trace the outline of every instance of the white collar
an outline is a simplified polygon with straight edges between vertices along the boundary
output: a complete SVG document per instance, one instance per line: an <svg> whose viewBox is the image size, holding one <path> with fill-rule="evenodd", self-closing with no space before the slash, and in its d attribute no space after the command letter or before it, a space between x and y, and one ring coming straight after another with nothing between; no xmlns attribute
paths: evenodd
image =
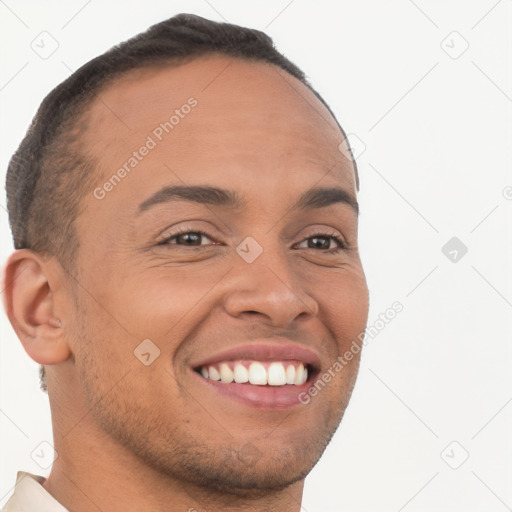
<svg viewBox="0 0 512 512"><path fill-rule="evenodd" d="M70 512L65 508L41 485L45 482L45 477L21 471L18 471L14 492L1 512L32 512L36 510L39 512Z"/></svg>

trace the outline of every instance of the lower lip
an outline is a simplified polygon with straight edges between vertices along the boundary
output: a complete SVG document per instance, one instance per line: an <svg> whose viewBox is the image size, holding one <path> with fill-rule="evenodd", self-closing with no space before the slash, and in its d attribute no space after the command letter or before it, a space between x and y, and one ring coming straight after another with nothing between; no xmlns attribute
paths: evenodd
<svg viewBox="0 0 512 512"><path fill-rule="evenodd" d="M211 390L233 400L244 403L245 405L261 409L267 409L271 410L280 409L288 409L299 405L303 405L299 399L300 395L309 389L312 384L308 381L302 385L266 386L251 385L251 384L226 383L205 378L195 372L194 375L206 386Z"/></svg>

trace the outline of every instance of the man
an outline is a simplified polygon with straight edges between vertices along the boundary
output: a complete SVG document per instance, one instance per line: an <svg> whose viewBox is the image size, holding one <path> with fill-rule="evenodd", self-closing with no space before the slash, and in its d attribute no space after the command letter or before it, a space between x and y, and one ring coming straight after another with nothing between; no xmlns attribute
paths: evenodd
<svg viewBox="0 0 512 512"><path fill-rule="evenodd" d="M272 41L261 32L182 14L161 23L86 64L48 95L10 164L7 179L8 207L16 250L8 260L5 273L5 303L8 316L28 355L42 366L42 384L49 393L56 455L49 477L18 473L17 486L4 511L174 510L300 510L304 480L325 449L343 416L357 376L361 336L367 321L368 291L357 247L357 172L343 133L329 108L307 82L302 72L273 48Z"/></svg>

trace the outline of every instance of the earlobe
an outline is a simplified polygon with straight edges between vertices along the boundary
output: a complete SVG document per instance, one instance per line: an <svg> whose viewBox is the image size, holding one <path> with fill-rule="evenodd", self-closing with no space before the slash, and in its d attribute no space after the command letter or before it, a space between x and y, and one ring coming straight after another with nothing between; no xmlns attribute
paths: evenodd
<svg viewBox="0 0 512 512"><path fill-rule="evenodd" d="M4 276L4 303L8 317L25 350L32 359L40 364L56 364L69 358L71 354L65 335L65 331L59 312L55 311L55 293L59 277L52 270L51 262L46 261L33 251L23 249L14 252L7 261Z"/></svg>

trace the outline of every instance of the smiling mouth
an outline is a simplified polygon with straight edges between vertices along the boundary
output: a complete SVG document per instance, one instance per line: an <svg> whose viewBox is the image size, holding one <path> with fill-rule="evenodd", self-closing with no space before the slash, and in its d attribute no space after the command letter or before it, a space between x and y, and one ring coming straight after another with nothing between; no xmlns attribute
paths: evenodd
<svg viewBox="0 0 512 512"><path fill-rule="evenodd" d="M232 383L239 384L246 384L256 386L264 386L275 387L289 385L300 386L307 382L308 378L312 370L308 364L300 361L269 361L242 360L238 361L228 361L200 366L194 370L207 380L219 381L228 384Z"/></svg>

